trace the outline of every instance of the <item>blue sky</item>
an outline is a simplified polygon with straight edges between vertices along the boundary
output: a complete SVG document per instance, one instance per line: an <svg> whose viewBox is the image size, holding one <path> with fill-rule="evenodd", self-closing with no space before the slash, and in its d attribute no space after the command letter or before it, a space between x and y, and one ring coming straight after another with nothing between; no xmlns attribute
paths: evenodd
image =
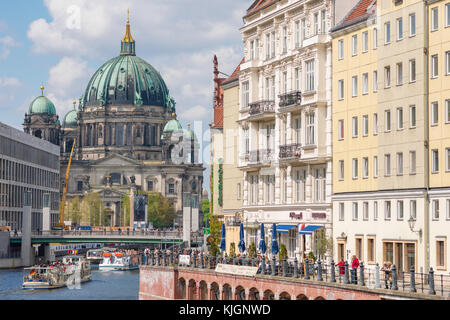
<svg viewBox="0 0 450 320"><path fill-rule="evenodd" d="M178 117L184 128L188 122L202 121L202 126L205 132L212 118L213 70L212 60L215 53L218 57L220 71L230 75L243 57L243 46L239 30L245 10L251 5L252 0L95 0L16 0L2 5L0 17L0 110L2 122L21 129L25 113L32 100L39 95L41 83L46 87L45 93L55 104L60 120L72 107L72 101L82 95L91 76L103 63L120 53L120 41L124 35L127 9L130 8L132 34L136 41L137 55L149 62L161 73L172 95L176 101ZM205 171L205 187L209 190L209 171ZM208 145L209 137L205 134L203 146Z"/></svg>

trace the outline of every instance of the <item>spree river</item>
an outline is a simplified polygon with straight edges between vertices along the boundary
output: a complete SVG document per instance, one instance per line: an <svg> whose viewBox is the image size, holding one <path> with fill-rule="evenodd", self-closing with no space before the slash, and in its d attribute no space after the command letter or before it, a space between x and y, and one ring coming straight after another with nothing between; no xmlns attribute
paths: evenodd
<svg viewBox="0 0 450 320"><path fill-rule="evenodd" d="M139 270L131 271L108 271L104 272L96 270L92 270L92 280L81 284L79 289L70 289L66 287L52 290L22 290L23 269L14 269L12 270L0 270L0 300L138 300L139 280Z"/></svg>

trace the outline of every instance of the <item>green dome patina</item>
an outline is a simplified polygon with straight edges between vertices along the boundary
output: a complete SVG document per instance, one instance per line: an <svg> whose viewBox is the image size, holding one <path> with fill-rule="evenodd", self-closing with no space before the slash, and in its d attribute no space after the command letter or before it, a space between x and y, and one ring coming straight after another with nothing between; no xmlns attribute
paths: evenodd
<svg viewBox="0 0 450 320"><path fill-rule="evenodd" d="M66 128L73 127L77 127L77 111L74 109L65 115L63 122L63 127Z"/></svg>
<svg viewBox="0 0 450 320"><path fill-rule="evenodd" d="M52 101L51 101L46 97L42 95L38 97L30 104L28 112L29 115L36 114L56 115L56 109Z"/></svg>
<svg viewBox="0 0 450 320"><path fill-rule="evenodd" d="M196 137L194 132L190 129L190 126L188 126L188 129L184 130L183 131L183 139L189 141L196 141Z"/></svg>
<svg viewBox="0 0 450 320"><path fill-rule="evenodd" d="M164 128L163 132L166 133L171 133L183 130L181 124L175 119L173 119L169 121Z"/></svg>

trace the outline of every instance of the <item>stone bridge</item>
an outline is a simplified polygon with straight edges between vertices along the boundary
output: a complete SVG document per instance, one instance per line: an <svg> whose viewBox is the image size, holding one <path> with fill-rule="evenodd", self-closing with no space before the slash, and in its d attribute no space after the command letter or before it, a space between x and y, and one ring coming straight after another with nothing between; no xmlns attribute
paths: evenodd
<svg viewBox="0 0 450 320"><path fill-rule="evenodd" d="M442 299L442 297L423 294L355 286L350 284L333 283L258 274L254 277L219 273L214 270L169 266L159 266L141 265L140 273L139 300L172 300L176 299L191 300L385 300L395 300L422 299L429 300Z"/></svg>

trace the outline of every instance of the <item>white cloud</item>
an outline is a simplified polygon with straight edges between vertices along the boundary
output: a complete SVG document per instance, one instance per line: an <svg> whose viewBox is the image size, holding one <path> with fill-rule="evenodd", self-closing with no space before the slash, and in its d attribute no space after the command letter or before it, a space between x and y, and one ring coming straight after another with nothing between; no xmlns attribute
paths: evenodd
<svg viewBox="0 0 450 320"><path fill-rule="evenodd" d="M6 59L10 54L11 50L9 50L13 47L16 47L20 45L21 44L17 42L10 36L6 36L1 38L0 39L0 60Z"/></svg>
<svg viewBox="0 0 450 320"><path fill-rule="evenodd" d="M0 87L16 87L21 85L21 83L17 78L11 77L4 77L0 78Z"/></svg>
<svg viewBox="0 0 450 320"><path fill-rule="evenodd" d="M186 110L181 114L181 118L184 118L182 119L192 121L195 120L202 120L208 113L208 108L201 106L195 106Z"/></svg>

